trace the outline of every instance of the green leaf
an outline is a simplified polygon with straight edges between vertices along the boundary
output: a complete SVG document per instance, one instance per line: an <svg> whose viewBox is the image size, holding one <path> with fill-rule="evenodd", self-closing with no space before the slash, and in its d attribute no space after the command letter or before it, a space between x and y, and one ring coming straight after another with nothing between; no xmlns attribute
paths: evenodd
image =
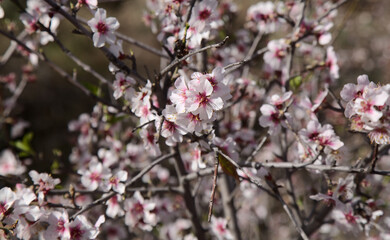
<svg viewBox="0 0 390 240"><path fill-rule="evenodd" d="M58 170L59 170L60 166L59 162L56 160L55 159L51 165L51 171L52 173Z"/></svg>
<svg viewBox="0 0 390 240"><path fill-rule="evenodd" d="M25 157L30 156L36 154L31 146L31 142L33 137L33 133L31 132L29 132L24 135L22 140L14 141L16 142L11 142L10 144L22 152L19 153L20 158L21 157Z"/></svg>
<svg viewBox="0 0 390 240"><path fill-rule="evenodd" d="M232 176L233 177L238 181L239 181L239 175L237 174L236 167L228 160L222 155L218 153L218 159L223 171L228 175Z"/></svg>
<svg viewBox="0 0 390 240"><path fill-rule="evenodd" d="M92 93L97 96L101 96L102 93L100 87L91 83L87 82L82 82L81 84L85 87Z"/></svg>
<svg viewBox="0 0 390 240"><path fill-rule="evenodd" d="M290 89L292 89L294 91L295 91L301 86L302 82L302 78L301 76L297 76L295 77L289 80L291 81L289 81Z"/></svg>

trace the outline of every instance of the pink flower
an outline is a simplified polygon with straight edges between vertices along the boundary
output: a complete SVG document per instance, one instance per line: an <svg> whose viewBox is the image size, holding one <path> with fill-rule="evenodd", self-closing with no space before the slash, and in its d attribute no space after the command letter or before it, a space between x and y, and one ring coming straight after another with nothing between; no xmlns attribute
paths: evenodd
<svg viewBox="0 0 390 240"><path fill-rule="evenodd" d="M326 65L329 69L330 75L332 80L338 79L339 77L339 68L336 54L332 46L331 46L327 48L326 61Z"/></svg>
<svg viewBox="0 0 390 240"><path fill-rule="evenodd" d="M164 109L162 113L164 117L164 121L162 125L161 135L167 139L165 143L169 146L175 146L177 142L182 142L183 138L182 136L186 134L187 132L184 128L176 123L177 119L177 115L176 110L172 105L167 105L165 109ZM156 121L156 128L160 126L160 121Z"/></svg>
<svg viewBox="0 0 390 240"><path fill-rule="evenodd" d="M275 107L275 106L269 104L265 104L261 106L260 110L262 114L263 115L259 118L259 122L261 126L265 128L269 127L268 133L272 134L276 133L281 130L281 126L285 124L283 119L285 119L283 114L281 114L280 110Z"/></svg>
<svg viewBox="0 0 390 240"><path fill-rule="evenodd" d="M265 63L269 65L273 70L282 70L282 69L285 64L285 58L287 53L288 45L285 39L280 39L276 40L272 40L268 43L267 48L268 46L268 51L264 54L263 58Z"/></svg>
<svg viewBox="0 0 390 240"><path fill-rule="evenodd" d="M343 100L348 102L362 96L366 88L370 86L370 87L374 87L375 84L370 82L367 75L360 75L357 79L358 84L357 85L350 83L349 83L345 85L340 93L340 95Z"/></svg>
<svg viewBox="0 0 390 240"><path fill-rule="evenodd" d="M114 90L113 97L116 99L120 98L125 92L127 88L128 88L132 85L136 84L136 81L132 78L128 76L121 72L118 72L115 76L116 79L113 84Z"/></svg>
<svg viewBox="0 0 390 240"><path fill-rule="evenodd" d="M98 228L102 222L104 222L104 216L99 218L97 222L94 227L89 221L88 221L86 217L82 215L78 215L75 220L70 223L69 226L71 238L73 240L96 239L99 232Z"/></svg>
<svg viewBox="0 0 390 240"><path fill-rule="evenodd" d="M16 195L11 189L7 187L2 187L4 188L0 189L0 220L2 220L3 219L6 212L11 208L13 204L16 199Z"/></svg>
<svg viewBox="0 0 390 240"><path fill-rule="evenodd" d="M105 191L108 191L112 189L116 192L123 194L125 191L125 186L124 182L126 181L128 177L128 173L126 171L122 170L120 170L108 179L105 179L103 183L102 189Z"/></svg>
<svg viewBox="0 0 390 240"><path fill-rule="evenodd" d="M356 98L353 108L356 113L362 116L363 121L366 119L373 122L377 122L383 115L382 111L377 110L384 106L389 96L389 94L381 89L379 88L370 88L363 92L362 98Z"/></svg>
<svg viewBox="0 0 390 240"><path fill-rule="evenodd" d="M186 101L186 107L188 112L192 112L195 115L199 114L200 120L209 120L213 118L214 112L222 109L224 104L222 98L217 96L213 91L213 87L209 81L203 78L197 80L192 80L189 84L189 88L188 97Z"/></svg>
<svg viewBox="0 0 390 240"><path fill-rule="evenodd" d="M109 169L103 166L103 164L99 162L95 157L94 159L90 161L88 169L84 170L79 170L78 173L82 175L81 178L81 182L85 188L86 187L89 190L95 190L102 184L103 180L111 178L111 174Z"/></svg>
<svg viewBox="0 0 390 240"><path fill-rule="evenodd" d="M216 236L218 240L233 240L234 238L227 226L227 220L224 218L218 218L212 217L211 220L211 230L214 235L215 236Z"/></svg>
<svg viewBox="0 0 390 240"><path fill-rule="evenodd" d="M142 128L140 131L140 136L143 141L145 149L149 150L149 153L153 156L157 156L161 154L161 151L159 147L158 140L158 134L156 131L154 126L152 125L148 126L150 127Z"/></svg>
<svg viewBox="0 0 390 240"><path fill-rule="evenodd" d="M326 123L323 127L318 121L319 120L312 120L307 124L307 128L299 131L299 135L302 136L303 140L311 145L315 145L313 146L319 145L325 148L325 152L327 152L331 149L333 150L337 150L344 145L344 143L340 141L339 137L335 134L331 125L327 124Z"/></svg>
<svg viewBox="0 0 390 240"><path fill-rule="evenodd" d="M88 6L91 9L96 9L97 7L98 1L96 0L78 0L78 2L79 4Z"/></svg>
<svg viewBox="0 0 390 240"><path fill-rule="evenodd" d="M114 218L118 216L123 216L124 214L124 212L120 204L121 201L122 203L122 196L118 194L110 198L106 203L107 207L106 212L107 216Z"/></svg>
<svg viewBox="0 0 390 240"><path fill-rule="evenodd" d="M156 215L153 212L156 204L144 199L138 191L134 193L133 198L130 199L126 199L124 204L126 213L125 218L125 224L129 226L130 230L135 227L138 227L145 231L151 231L157 223Z"/></svg>
<svg viewBox="0 0 390 240"><path fill-rule="evenodd" d="M220 97L225 102L231 98L230 90L225 79L224 78L224 72L223 68L219 67L217 67L209 74L205 74L204 76L210 83L212 85L215 96Z"/></svg>
<svg viewBox="0 0 390 240"><path fill-rule="evenodd" d="M187 96L189 79L186 75L182 70L178 70L181 76L177 78L174 84L175 88L172 92L170 96L170 97L171 102L175 105L177 113L183 113L186 111L185 107L185 103L187 99Z"/></svg>
<svg viewBox="0 0 390 240"><path fill-rule="evenodd" d="M114 44L116 39L115 33L113 32L119 28L119 23L116 19L112 17L106 18L106 10L104 9L99 8L95 13L94 18L88 21L88 25L90 26L93 33L93 38L94 46L99 48L104 46L107 41L110 44Z"/></svg>
<svg viewBox="0 0 390 240"><path fill-rule="evenodd" d="M52 178L49 174L45 173L37 174L39 173L34 170L33 170L29 172L29 176L30 176L34 184L38 186L38 200L39 204L42 204L44 200L44 196L46 195L49 190L54 189L56 185L60 184L60 179L56 178Z"/></svg>
<svg viewBox="0 0 390 240"><path fill-rule="evenodd" d="M252 28L262 33L271 33L275 31L277 27L278 23L277 18L277 14L275 11L275 5L272 1L268 1L266 2L260 2L248 8L247 15L247 19L252 22L250 24L251 30Z"/></svg>
<svg viewBox="0 0 390 240"><path fill-rule="evenodd" d="M47 221L49 225L44 234L45 239L57 239L59 238L63 240L66 239L70 239L71 235L70 236L69 222L68 215L66 211L58 212L59 211L54 211L50 213L50 214Z"/></svg>
<svg viewBox="0 0 390 240"><path fill-rule="evenodd" d="M269 103L273 105L278 109L283 109L283 104L289 100L290 98L291 100L292 92L290 91L283 93L283 95L281 96L277 94L272 95L272 96L269 101Z"/></svg>
<svg viewBox="0 0 390 240"><path fill-rule="evenodd" d="M0 175L5 176L10 175L8 174L15 175L19 175L25 172L26 168L21 164L20 160L18 160L12 152L11 150L7 149L6 149L1 152L0 159Z"/></svg>
<svg viewBox="0 0 390 240"><path fill-rule="evenodd" d="M313 31L317 38L319 44L322 45L326 45L331 42L332 37L331 33L328 31L333 27L333 23L328 23L324 25L318 25L314 27Z"/></svg>

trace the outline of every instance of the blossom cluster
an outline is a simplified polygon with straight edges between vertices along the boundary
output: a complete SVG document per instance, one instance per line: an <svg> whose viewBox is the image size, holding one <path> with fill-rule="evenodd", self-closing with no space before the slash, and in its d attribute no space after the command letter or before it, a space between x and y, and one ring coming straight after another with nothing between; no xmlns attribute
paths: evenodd
<svg viewBox="0 0 390 240"><path fill-rule="evenodd" d="M0 124L5 126L6 146L0 152L0 196L0 239L15 236L21 239L186 239L240 239L263 238L294 238L298 233L304 239L326 234L323 238L336 238L347 232L388 239L390 231L387 202L388 192L383 186L385 172L375 170L377 161L382 162L390 140L390 85L374 84L365 74L358 77L358 85L347 83L340 92L341 100L333 92L340 86L339 59L332 41L332 31L338 10L345 2L340 0L288 1L261 1L241 10L232 0L147 0L144 20L159 41L158 49L117 33L120 23L94 0L63 1L43 0L28 0L25 8L21 7L20 19L24 27L17 38L13 38L15 29L10 25L9 37L17 47L17 52L28 59L28 64L20 73L14 72L0 76L0 90L5 96L0 103ZM27 85L35 82L38 60L51 67L97 102L89 113L83 113L67 124L72 148L67 164L55 160L45 173L32 169L42 156L34 147L29 123L19 118L14 110L19 97ZM60 21L67 21L75 26L78 35L85 35L96 51L102 51L109 61L107 76L85 63L69 50L57 34ZM55 44L77 65L100 81L100 86L82 84L75 71L70 75L46 54L48 42ZM342 124L350 120L350 130L367 134L373 144L361 150L372 149L372 154L364 160L352 147ZM126 43L152 53L160 60L160 72L153 66L146 66L147 77L138 70L136 56ZM240 29L233 29L237 16L243 11L247 18ZM80 16L85 13L94 16L85 22ZM0 19L7 17L0 6ZM6 65L8 52L0 60ZM378 145L386 145L379 152ZM286 223L286 213L291 221Z"/></svg>
<svg viewBox="0 0 390 240"><path fill-rule="evenodd" d="M351 130L359 132L363 132L367 133L371 141L377 144L390 144L390 127L389 123L390 111L390 86L389 84L381 86L369 81L368 76L366 75L362 75L357 78L358 85L350 83L345 85L340 93L342 99L347 102L345 110L345 115L351 122Z"/></svg>

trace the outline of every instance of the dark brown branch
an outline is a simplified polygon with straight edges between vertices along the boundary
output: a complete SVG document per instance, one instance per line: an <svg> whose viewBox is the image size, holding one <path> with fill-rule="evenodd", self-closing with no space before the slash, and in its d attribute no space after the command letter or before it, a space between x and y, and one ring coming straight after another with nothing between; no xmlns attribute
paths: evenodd
<svg viewBox="0 0 390 240"><path fill-rule="evenodd" d="M175 155L175 167L177 172L180 185L183 189L184 191L183 196L186 207L190 216L191 221L196 235L198 239L206 239L205 236L205 231L201 225L201 221L199 217L196 209L195 200L192 196L190 184L189 182L184 180L185 179L181 177L186 175L186 172L184 164L182 158L181 158L178 146L176 146L176 150L178 154Z"/></svg>

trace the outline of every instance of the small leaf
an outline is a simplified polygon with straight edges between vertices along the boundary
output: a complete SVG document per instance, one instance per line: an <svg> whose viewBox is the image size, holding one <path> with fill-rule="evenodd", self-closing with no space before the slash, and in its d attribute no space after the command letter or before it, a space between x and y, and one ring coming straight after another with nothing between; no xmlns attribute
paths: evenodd
<svg viewBox="0 0 390 240"><path fill-rule="evenodd" d="M239 175L237 174L236 167L228 160L222 155L218 153L218 159L222 168L222 169L226 174L231 176L235 178L238 182L239 180Z"/></svg>
<svg viewBox="0 0 390 240"><path fill-rule="evenodd" d="M90 92L97 96L100 96L101 95L101 91L100 87L97 86L91 83L87 82L82 82L82 85L87 88Z"/></svg>
<svg viewBox="0 0 390 240"><path fill-rule="evenodd" d="M55 171L59 170L60 166L59 162L57 161L59 160L54 160L51 166L51 172L55 172Z"/></svg>
<svg viewBox="0 0 390 240"><path fill-rule="evenodd" d="M301 86L302 82L302 78L301 76L297 76L295 77L289 80L291 81L289 81L290 89L292 89L294 91L298 89Z"/></svg>

